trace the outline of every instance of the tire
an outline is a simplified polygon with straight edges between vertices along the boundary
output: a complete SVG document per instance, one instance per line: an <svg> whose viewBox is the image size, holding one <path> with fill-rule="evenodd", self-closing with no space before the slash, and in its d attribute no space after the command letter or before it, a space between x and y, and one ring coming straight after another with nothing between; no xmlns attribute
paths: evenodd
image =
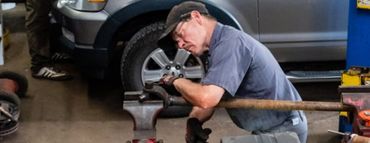
<svg viewBox="0 0 370 143"><path fill-rule="evenodd" d="M18 89L15 93L20 97L24 97L25 96L28 89L28 83L27 79L23 76L17 73L9 71L4 71L0 73L0 78L5 78L13 80L18 84Z"/></svg>
<svg viewBox="0 0 370 143"><path fill-rule="evenodd" d="M166 28L164 22L155 22L141 29L131 38L123 52L121 63L121 80L125 91L133 91L142 90L145 82L149 81L156 82L165 74L169 74L190 79L194 81L199 81L204 75L204 67L201 59L193 56L190 53L183 50L179 50L174 47L160 49L156 44L160 36ZM160 117L180 117L187 116L191 110L191 107L187 107L171 106L160 113Z"/></svg>
<svg viewBox="0 0 370 143"><path fill-rule="evenodd" d="M20 100L18 96L13 93L10 93L0 90L0 106L5 107L4 109L10 113L17 121L11 121L7 118L4 116L0 115L0 137L8 135L14 132L18 129L18 121L20 114Z"/></svg>

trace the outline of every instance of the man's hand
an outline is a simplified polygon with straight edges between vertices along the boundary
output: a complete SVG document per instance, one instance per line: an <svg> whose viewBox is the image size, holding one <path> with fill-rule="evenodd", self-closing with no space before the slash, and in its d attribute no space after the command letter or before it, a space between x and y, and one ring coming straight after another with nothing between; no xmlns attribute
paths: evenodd
<svg viewBox="0 0 370 143"><path fill-rule="evenodd" d="M180 77L176 77L171 75L166 75L161 78L159 83L165 85L169 86L173 86L173 82Z"/></svg>
<svg viewBox="0 0 370 143"><path fill-rule="evenodd" d="M159 97L160 98L164 101L164 108L166 108L171 105L172 99L171 95L169 95L163 87L157 85L153 85L151 82L150 84L152 84L152 85L147 85L147 82L146 85L144 89L142 90L147 93L152 94Z"/></svg>
<svg viewBox="0 0 370 143"><path fill-rule="evenodd" d="M176 77L171 75L165 75L160 79L159 84L160 85L170 94L173 95L177 95L179 96L182 95L178 92L173 84L173 82L179 78L180 77Z"/></svg>
<svg viewBox="0 0 370 143"><path fill-rule="evenodd" d="M209 134L212 132L211 129L207 128L203 129L202 127L202 123L196 118L189 118L187 121L187 126L186 135L185 140L186 138L186 143L207 143L208 137L209 139Z"/></svg>

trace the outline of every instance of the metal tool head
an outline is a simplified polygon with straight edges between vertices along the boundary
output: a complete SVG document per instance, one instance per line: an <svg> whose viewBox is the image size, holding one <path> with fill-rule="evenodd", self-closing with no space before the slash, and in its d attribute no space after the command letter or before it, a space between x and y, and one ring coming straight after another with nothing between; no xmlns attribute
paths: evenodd
<svg viewBox="0 0 370 143"><path fill-rule="evenodd" d="M129 113L133 120L134 124L134 137L132 141L132 143L140 143L144 142L146 143L151 142L156 143L156 128L155 128L157 116L159 113L164 107L164 101L160 100L150 100L150 94L146 92L140 91L128 91L130 92L125 92L125 99L123 103L123 109Z"/></svg>

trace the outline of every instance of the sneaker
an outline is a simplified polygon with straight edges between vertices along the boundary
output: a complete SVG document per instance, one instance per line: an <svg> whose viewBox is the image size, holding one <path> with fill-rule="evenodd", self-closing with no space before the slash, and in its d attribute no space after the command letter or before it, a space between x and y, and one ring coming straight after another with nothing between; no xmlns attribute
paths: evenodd
<svg viewBox="0 0 370 143"><path fill-rule="evenodd" d="M55 62L65 63L72 62L72 58L69 54L65 53L61 53L57 52L58 53L54 53L51 57L51 60Z"/></svg>
<svg viewBox="0 0 370 143"><path fill-rule="evenodd" d="M52 67L45 67L41 68L37 73L32 73L32 76L35 78L41 79L56 80L60 81L63 80L68 80L73 79L73 76L65 72L58 70L57 70Z"/></svg>

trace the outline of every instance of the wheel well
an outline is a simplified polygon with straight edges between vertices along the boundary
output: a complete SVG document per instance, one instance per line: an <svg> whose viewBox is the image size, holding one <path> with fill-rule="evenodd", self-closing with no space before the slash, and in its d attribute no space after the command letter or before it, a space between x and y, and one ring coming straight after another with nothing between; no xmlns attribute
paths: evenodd
<svg viewBox="0 0 370 143"><path fill-rule="evenodd" d="M115 34L112 43L112 48L114 52L113 53L117 54L121 57L122 51L125 47L127 41L128 42L135 33L136 33L142 28L154 22L163 20L164 21L167 15L168 11L156 11L158 12L153 12L142 14L138 16L133 18L127 22L122 24L118 29Z"/></svg>
<svg viewBox="0 0 370 143"><path fill-rule="evenodd" d="M168 11L156 11L158 12L154 12L143 14L133 18L127 22L122 24L115 33L112 41L111 48L110 46L112 53L111 58L110 69L112 69L113 74L120 74L118 73L114 73L117 71L121 71L119 69L120 65L121 57L126 44L131 38L135 34L141 29L149 24L154 22L163 20L164 21L167 15Z"/></svg>
<svg viewBox="0 0 370 143"><path fill-rule="evenodd" d="M142 28L154 22L163 20L163 22L166 18L168 11L158 11L156 12L146 13L138 16L125 23L120 26L114 37L115 37L115 39L119 41L120 40L128 41L134 34Z"/></svg>

